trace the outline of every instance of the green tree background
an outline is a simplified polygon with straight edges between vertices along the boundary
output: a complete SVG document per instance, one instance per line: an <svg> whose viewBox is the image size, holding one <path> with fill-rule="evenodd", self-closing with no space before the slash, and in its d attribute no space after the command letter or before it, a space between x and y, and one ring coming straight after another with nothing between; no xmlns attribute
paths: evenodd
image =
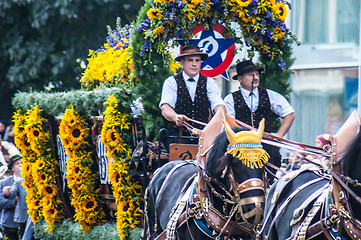
<svg viewBox="0 0 361 240"><path fill-rule="evenodd" d="M86 61L89 49L97 50L104 42L107 35L106 25L115 26L116 18L120 16L122 25L128 24L135 21L139 10L144 3L145 0L48 0L0 0L0 104L1 108L0 119L11 120L12 112L11 99L17 91L46 90L50 85L52 91L63 91L80 88L80 78L81 74L80 61Z"/></svg>

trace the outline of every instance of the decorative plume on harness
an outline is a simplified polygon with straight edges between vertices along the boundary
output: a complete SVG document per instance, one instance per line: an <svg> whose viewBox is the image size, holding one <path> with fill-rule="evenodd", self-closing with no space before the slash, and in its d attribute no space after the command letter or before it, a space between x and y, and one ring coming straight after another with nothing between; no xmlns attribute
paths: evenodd
<svg viewBox="0 0 361 240"><path fill-rule="evenodd" d="M253 169L254 168L262 168L269 158L269 154L262 148L261 141L263 135L264 129L264 120L263 118L259 125L258 131L242 131L234 134L227 121L223 120L227 137L230 143L226 153L238 158L238 159L242 161L242 164Z"/></svg>

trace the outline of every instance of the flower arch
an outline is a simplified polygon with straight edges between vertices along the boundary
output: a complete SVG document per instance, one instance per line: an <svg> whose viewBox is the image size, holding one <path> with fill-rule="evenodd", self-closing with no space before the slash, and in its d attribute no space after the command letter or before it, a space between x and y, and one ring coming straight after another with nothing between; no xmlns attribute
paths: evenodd
<svg viewBox="0 0 361 240"><path fill-rule="evenodd" d="M140 80L137 89L142 97L145 110L145 120L153 123L147 123L147 129L151 132L163 125L158 105L164 79L171 75L169 71L170 55L167 47L178 45L177 41L170 41L174 39L186 40L192 36L192 29L202 23L205 27L221 23L225 26L229 35L233 36L234 43L239 43L237 51L244 46L247 50L248 58L253 58L258 51L260 63L264 65L266 70L263 76L264 87L268 87L281 93L287 97L290 92L288 78L291 73L289 69L293 62L291 55L291 43L297 40L287 27L285 21L287 14L287 5L290 9L290 4L283 0L147 0L139 13L137 23L137 29L133 34L132 41L135 72ZM240 28L231 28L232 23L238 24Z"/></svg>

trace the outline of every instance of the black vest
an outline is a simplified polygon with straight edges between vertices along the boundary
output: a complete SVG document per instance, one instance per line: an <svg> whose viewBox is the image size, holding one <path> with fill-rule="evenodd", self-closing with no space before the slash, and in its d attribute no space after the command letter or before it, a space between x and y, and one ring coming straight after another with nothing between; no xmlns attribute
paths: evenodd
<svg viewBox="0 0 361 240"><path fill-rule="evenodd" d="M208 122L210 111L210 102L207 95L207 77L200 74L196 89L196 92L194 101L193 103L184 80L181 73L174 77L177 83L177 100L174 111L178 114L183 114L189 117L189 118L197 120L206 123ZM203 130L203 126L190 123L194 126Z"/></svg>
<svg viewBox="0 0 361 240"><path fill-rule="evenodd" d="M257 110L253 113L254 127L258 128L259 122L265 117L265 131L270 132L272 122L273 114L270 107L270 101L268 95L267 90L263 88L258 88L259 94L259 102ZM234 100L235 118L249 125L252 125L251 116L251 111L245 102L243 97L241 91L237 91L232 93Z"/></svg>

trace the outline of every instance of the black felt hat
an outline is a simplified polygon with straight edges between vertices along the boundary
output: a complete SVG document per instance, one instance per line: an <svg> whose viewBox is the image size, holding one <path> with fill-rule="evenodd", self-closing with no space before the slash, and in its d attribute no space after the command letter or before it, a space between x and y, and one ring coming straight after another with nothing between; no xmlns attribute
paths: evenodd
<svg viewBox="0 0 361 240"><path fill-rule="evenodd" d="M237 80L238 75L242 75L243 73L250 72L255 70L259 70L257 71L261 72L265 69L264 68L260 68L255 65L252 61L253 60L247 60L237 63L236 67L237 73L234 77L233 75L233 80Z"/></svg>

